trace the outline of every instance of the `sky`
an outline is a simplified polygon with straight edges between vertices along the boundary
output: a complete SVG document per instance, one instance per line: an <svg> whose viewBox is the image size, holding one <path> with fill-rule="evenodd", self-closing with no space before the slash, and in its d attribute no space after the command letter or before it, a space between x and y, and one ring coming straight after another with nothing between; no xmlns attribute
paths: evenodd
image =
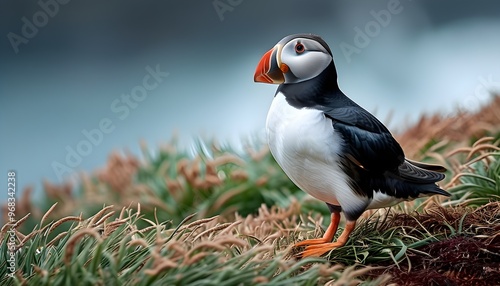
<svg viewBox="0 0 500 286"><path fill-rule="evenodd" d="M474 110L488 101L490 90L500 90L500 1L414 1L410 0L338 1L191 0L177 1L87 1L53 0L25 1L3 0L0 4L0 170L7 185L7 172L15 170L19 193L28 185L40 193L42 178L54 183L61 183L79 172L90 172L104 165L112 150L127 151L139 155L139 141L144 140L153 152L178 135L180 148L191 150L193 138L215 139L237 146L250 137L262 137L267 112L277 86L253 83L253 74L260 57L286 34L313 33L323 36L333 51L341 89L356 102L375 114L393 130L400 130L424 114L439 112L446 115L459 108ZM0 201L7 200L7 188L1 188Z"/></svg>

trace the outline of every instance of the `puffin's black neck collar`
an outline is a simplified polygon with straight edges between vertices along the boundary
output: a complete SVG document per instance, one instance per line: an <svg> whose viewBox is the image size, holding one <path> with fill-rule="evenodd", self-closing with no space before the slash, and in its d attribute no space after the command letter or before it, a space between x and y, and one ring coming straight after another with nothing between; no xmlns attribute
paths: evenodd
<svg viewBox="0 0 500 286"><path fill-rule="evenodd" d="M337 83L337 74L333 60L321 74L311 79L299 83L281 84L278 88L276 93L281 92L285 96L288 103L297 108L320 106L327 106L336 94L342 94Z"/></svg>

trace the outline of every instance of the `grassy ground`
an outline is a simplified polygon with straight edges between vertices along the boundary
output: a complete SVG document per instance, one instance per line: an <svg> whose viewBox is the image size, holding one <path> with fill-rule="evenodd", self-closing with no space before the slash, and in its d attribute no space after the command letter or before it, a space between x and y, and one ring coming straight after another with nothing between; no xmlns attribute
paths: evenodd
<svg viewBox="0 0 500 286"><path fill-rule="evenodd" d="M82 182L78 186L45 184L45 198L34 201L28 188L16 202L16 223L4 225L0 233L0 285L58 285L62 284L91 285L358 285L494 285L500 275L500 96L476 114L459 113L454 117L427 116L397 137L410 158L443 164L449 169L444 186L452 195L451 199L437 198L404 203L389 209L367 212L361 220L347 245L318 258L298 260L294 256L299 250L290 247L297 241L322 235L329 216L324 204L311 198L291 184L262 143L249 144L245 152L236 152L229 147L200 142L199 155L194 158L175 148L175 142L161 148L154 154L143 144L143 159L119 153L111 153L107 165L91 174L82 174ZM7 210L4 206L3 213L7 219Z"/></svg>

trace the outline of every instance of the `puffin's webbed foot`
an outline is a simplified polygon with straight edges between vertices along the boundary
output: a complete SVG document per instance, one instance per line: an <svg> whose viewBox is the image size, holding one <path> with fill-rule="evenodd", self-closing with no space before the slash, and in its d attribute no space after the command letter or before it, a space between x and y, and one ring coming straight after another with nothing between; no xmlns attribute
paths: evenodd
<svg viewBox="0 0 500 286"><path fill-rule="evenodd" d="M317 239L306 240L298 243L293 246L302 246L307 245L305 249L296 256L301 258L315 256L320 256L334 249L345 245L348 240L349 236L355 228L356 222L354 221L348 221L344 230L339 238L336 242L330 242L326 241L326 236L327 232L323 238ZM333 221L333 213L332 215L332 223ZM328 230L332 227L330 226Z"/></svg>

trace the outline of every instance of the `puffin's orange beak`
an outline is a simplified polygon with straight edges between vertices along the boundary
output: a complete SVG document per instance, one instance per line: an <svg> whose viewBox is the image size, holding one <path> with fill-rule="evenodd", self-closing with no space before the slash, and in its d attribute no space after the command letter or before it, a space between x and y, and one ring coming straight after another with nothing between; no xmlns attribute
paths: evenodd
<svg viewBox="0 0 500 286"><path fill-rule="evenodd" d="M254 81L257 82L276 84L280 84L284 82L284 76L278 65L276 56L278 48L274 46L274 48L265 53L258 64L254 76Z"/></svg>

